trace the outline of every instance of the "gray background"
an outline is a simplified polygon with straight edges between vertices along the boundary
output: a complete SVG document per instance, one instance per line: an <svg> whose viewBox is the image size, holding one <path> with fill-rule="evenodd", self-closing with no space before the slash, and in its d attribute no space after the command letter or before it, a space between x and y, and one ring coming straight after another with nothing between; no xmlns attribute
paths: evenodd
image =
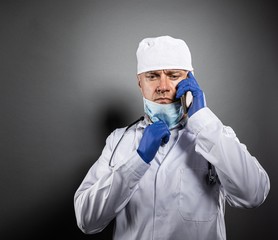
<svg viewBox="0 0 278 240"><path fill-rule="evenodd" d="M107 136L114 128L125 126L142 115L142 99L136 83L136 63L135 54L139 41L144 38L166 35L184 39L191 49L196 78L206 94L207 104L224 123L233 127L239 138L258 159L267 171L271 180L271 191L265 203L257 209L244 210L227 207L226 214L227 235L229 240L254 239L277 239L274 223L277 213L277 134L277 13L273 5L264 1L185 1L180 0L162 1L22 1L0 1L0 79L1 119L0 197L0 239L38 239L39 237L85 239L110 239L111 226L101 234L86 236L77 228L73 208L73 195L89 168L100 154Z"/></svg>

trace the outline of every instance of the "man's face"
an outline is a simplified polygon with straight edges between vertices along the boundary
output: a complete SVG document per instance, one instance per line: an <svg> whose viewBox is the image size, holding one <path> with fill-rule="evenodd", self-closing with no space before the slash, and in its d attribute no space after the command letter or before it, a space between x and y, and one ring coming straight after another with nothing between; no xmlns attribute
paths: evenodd
<svg viewBox="0 0 278 240"><path fill-rule="evenodd" d="M138 84L141 90L143 97L149 100L157 103L164 104L171 103L175 101L176 87L179 82L187 77L188 71L184 70L173 69L169 70L158 70L146 72L142 73L138 75Z"/></svg>

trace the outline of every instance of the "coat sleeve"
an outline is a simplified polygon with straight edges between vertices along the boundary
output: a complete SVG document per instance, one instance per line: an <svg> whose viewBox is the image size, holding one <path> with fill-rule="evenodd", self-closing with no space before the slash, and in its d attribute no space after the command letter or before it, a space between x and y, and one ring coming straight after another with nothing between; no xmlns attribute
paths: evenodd
<svg viewBox="0 0 278 240"><path fill-rule="evenodd" d="M249 153L245 145L240 142L232 128L223 125L219 119L207 108L204 108L193 115L188 121L188 129L196 135L196 140L195 151L203 156L208 161L215 166L216 171L224 190L227 202L232 206L236 207L251 208L261 205L267 197L270 187L270 182L267 174L256 158Z"/></svg>
<svg viewBox="0 0 278 240"><path fill-rule="evenodd" d="M105 146L100 157L89 170L84 179L75 193L74 198L74 208L78 227L85 233L91 234L99 232L103 230L122 208L126 205L137 188L137 183L150 166L143 161L142 161L136 151L133 151L126 159L125 163L116 165L115 167L110 167L109 162L113 149L118 138L119 133L115 131L107 138Z"/></svg>

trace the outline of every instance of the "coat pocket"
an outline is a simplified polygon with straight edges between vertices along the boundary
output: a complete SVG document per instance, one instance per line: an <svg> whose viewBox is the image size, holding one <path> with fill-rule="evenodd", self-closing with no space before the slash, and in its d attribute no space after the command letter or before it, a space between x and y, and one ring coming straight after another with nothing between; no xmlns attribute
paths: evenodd
<svg viewBox="0 0 278 240"><path fill-rule="evenodd" d="M179 212L184 220L193 221L209 221L213 220L216 216L219 210L219 184L217 183L210 185L207 182L207 169L202 169L180 168L180 175L178 207Z"/></svg>

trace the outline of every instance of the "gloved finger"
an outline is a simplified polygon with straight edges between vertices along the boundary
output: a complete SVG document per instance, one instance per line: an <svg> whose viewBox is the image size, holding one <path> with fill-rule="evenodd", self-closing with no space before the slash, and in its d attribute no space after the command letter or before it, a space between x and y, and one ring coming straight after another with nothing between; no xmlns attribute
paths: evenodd
<svg viewBox="0 0 278 240"><path fill-rule="evenodd" d="M158 121L157 121L153 123L146 128L149 128L151 132L152 131L156 132L156 134L162 137L162 136L165 132L169 131L169 129L167 125L164 121L160 120Z"/></svg>
<svg viewBox="0 0 278 240"><path fill-rule="evenodd" d="M176 98L179 98L186 93L186 92L191 91L194 96L194 92L197 92L199 90L199 86L193 81L191 80L193 79L185 79L187 80L182 80L177 86L178 88L176 94Z"/></svg>
<svg viewBox="0 0 278 240"><path fill-rule="evenodd" d="M200 88L200 87L197 81L192 72L188 72L188 76L187 74L188 78L188 79L191 83L193 85L199 88Z"/></svg>
<svg viewBox="0 0 278 240"><path fill-rule="evenodd" d="M180 98L183 95L188 91L189 91L189 84L185 78L184 80L180 81L177 86L176 97L176 98Z"/></svg>
<svg viewBox="0 0 278 240"><path fill-rule="evenodd" d="M162 144L164 144L168 143L168 142L170 138L170 132L167 132L163 138L162 139Z"/></svg>
<svg viewBox="0 0 278 240"><path fill-rule="evenodd" d="M167 128L167 125L164 121L160 120L158 121L157 121L150 125L151 126L154 128L155 128L161 131L161 129L163 129Z"/></svg>
<svg viewBox="0 0 278 240"><path fill-rule="evenodd" d="M194 78L194 76L192 72L190 70L187 75L188 78Z"/></svg>
<svg viewBox="0 0 278 240"><path fill-rule="evenodd" d="M171 133L167 125L166 126L163 130L162 133L162 140L165 145L169 140Z"/></svg>
<svg viewBox="0 0 278 240"><path fill-rule="evenodd" d="M159 120L157 121L156 121L149 125L147 128L152 129L157 129L162 128L160 127L164 125L164 122L160 120Z"/></svg>
<svg viewBox="0 0 278 240"><path fill-rule="evenodd" d="M171 134L169 129L167 125L164 121L161 120L157 122L156 123L160 129L159 129L161 140L161 144L166 144L169 140Z"/></svg>

